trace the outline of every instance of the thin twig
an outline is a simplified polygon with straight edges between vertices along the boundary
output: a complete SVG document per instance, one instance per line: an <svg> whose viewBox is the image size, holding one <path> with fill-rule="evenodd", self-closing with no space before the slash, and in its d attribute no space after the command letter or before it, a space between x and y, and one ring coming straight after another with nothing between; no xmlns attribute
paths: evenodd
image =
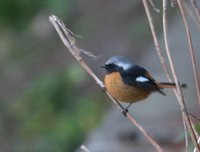
<svg viewBox="0 0 200 152"><path fill-rule="evenodd" d="M84 152L90 152L88 148L84 145L81 145L80 149Z"/></svg>
<svg viewBox="0 0 200 152"><path fill-rule="evenodd" d="M197 94L199 104L200 106L200 82L198 72L196 60L195 56L195 52L193 47L191 34L190 31L186 17L184 10L182 1L178 0L178 3L179 7L183 20L185 27L186 32L188 41L189 49L191 57L193 69L193 73L195 81ZM193 127L193 132L194 130L195 135L197 135L198 134L195 127ZM199 148L198 150L200 151L200 147L197 143L198 148ZM191 120L190 119L190 123L193 125ZM196 136L196 140L198 137Z"/></svg>
<svg viewBox="0 0 200 152"><path fill-rule="evenodd" d="M197 130L196 129L195 125L192 120L191 122L193 130ZM198 132L195 132L195 135L198 140L199 136ZM198 141L197 140L197 142L198 142Z"/></svg>
<svg viewBox="0 0 200 152"><path fill-rule="evenodd" d="M81 51L75 44L76 42L74 37L70 34L62 21L57 17L53 15L52 14L49 18L50 22L51 22L58 33L63 42L70 52L75 58L82 66L88 73L96 82L103 90L105 88L103 83L94 73L88 66L84 61L80 55ZM144 129L134 118L128 111L126 114L126 116L130 122L138 128L143 134L146 138L154 147L158 152L163 152L163 151L159 145L156 142ZM121 112L124 112L125 110L121 104L116 100L105 90L107 94L110 98L112 101Z"/></svg>
<svg viewBox="0 0 200 152"><path fill-rule="evenodd" d="M200 143L200 138L199 136L197 143L198 142L199 145ZM197 150L198 149L194 148L193 152L197 152Z"/></svg>
<svg viewBox="0 0 200 152"><path fill-rule="evenodd" d="M171 83L172 81L172 80L170 76L169 71L167 68L165 60L160 46L158 41L158 37L156 33L153 21L153 19L148 6L147 0L143 0L143 4L145 9L145 11L147 15L148 20L152 34L156 50L161 63L163 69L167 78ZM179 98L179 97L175 89L173 90L177 98Z"/></svg>
<svg viewBox="0 0 200 152"><path fill-rule="evenodd" d="M184 119L184 117L182 117L183 121L184 128L185 140L185 146L186 152L188 152L188 144L189 146L188 142L189 144L188 137L187 128L186 123Z"/></svg>
<svg viewBox="0 0 200 152"><path fill-rule="evenodd" d="M198 72L197 72L198 70L195 56L195 52L193 46L191 34L189 28L185 14L183 7L182 1L180 0L178 0L178 3L179 7L183 20L184 23L187 36L189 48L192 62L193 72L195 81L197 94L199 104L200 106L200 82Z"/></svg>
<svg viewBox="0 0 200 152"><path fill-rule="evenodd" d="M200 142L200 137L198 133L196 132L195 131L195 135L198 140L197 141L198 145ZM191 123L194 131L195 130L196 130L194 123L191 121ZM197 152L196 146L193 151L193 152Z"/></svg>
<svg viewBox="0 0 200 152"><path fill-rule="evenodd" d="M166 51L168 58L169 62L172 72L175 82L177 90L178 96L179 94L179 100L178 98L179 103L182 113L184 119L190 134L192 140L194 145L195 145L195 148L196 146L199 151L199 145L197 144L197 140L193 129L191 125L190 119L188 115L184 100L183 96L182 91L179 84L177 75L175 69L171 54L171 52L169 48L168 34L167 29L168 31L167 24L167 17L166 12L167 4L167 0L163 0L163 25L164 39Z"/></svg>
<svg viewBox="0 0 200 152"><path fill-rule="evenodd" d="M160 10L157 8L152 0L149 0L150 3L153 9L158 13L160 13Z"/></svg>
<svg viewBox="0 0 200 152"><path fill-rule="evenodd" d="M197 4L196 0L190 0L193 7L196 13L197 18L200 25L200 10Z"/></svg>
<svg viewBox="0 0 200 152"><path fill-rule="evenodd" d="M189 115L190 116L194 118L199 121L200 121L200 118L190 113L188 113Z"/></svg>
<svg viewBox="0 0 200 152"><path fill-rule="evenodd" d="M167 68L166 63L164 59L164 57L159 44L157 36L153 22L153 18L150 16L152 16L149 9L147 0L143 0L143 3L145 10L148 20L150 27L154 42L156 50L160 60L161 64L166 75L169 81L170 80L171 80L168 69Z"/></svg>
<svg viewBox="0 0 200 152"><path fill-rule="evenodd" d="M175 7L177 4L177 0L171 0L171 3L170 3L172 7Z"/></svg>
<svg viewBox="0 0 200 152"><path fill-rule="evenodd" d="M200 22L199 22L197 17L196 16L195 12L194 12L192 8L191 10L191 8L188 3L187 4L184 0L183 6L186 11L187 15L191 17L192 21L194 22L196 27L199 32L200 30Z"/></svg>
<svg viewBox="0 0 200 152"><path fill-rule="evenodd" d="M150 11L149 8L147 0L143 0L143 3L145 10L148 20L150 27L154 42L156 50L162 66L165 73L165 74L170 82L172 82L172 79L170 77L169 70L167 68L165 60L160 46L158 41L158 37L156 33L154 25L152 16ZM188 139L187 130L184 119L183 120L184 127L185 137L185 141L186 149L188 149ZM176 90L174 89L173 91L177 98L178 99L179 97Z"/></svg>

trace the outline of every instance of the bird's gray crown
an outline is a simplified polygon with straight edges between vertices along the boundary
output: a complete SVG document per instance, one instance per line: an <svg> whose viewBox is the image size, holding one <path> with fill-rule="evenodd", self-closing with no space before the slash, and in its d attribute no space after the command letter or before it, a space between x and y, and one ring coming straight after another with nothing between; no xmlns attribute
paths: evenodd
<svg viewBox="0 0 200 152"><path fill-rule="evenodd" d="M107 60L106 65L113 64L114 64L122 68L124 69L122 70L127 70L132 67L133 67L134 63L132 62L128 59L122 56L121 56L115 55L117 56L112 56L111 58Z"/></svg>

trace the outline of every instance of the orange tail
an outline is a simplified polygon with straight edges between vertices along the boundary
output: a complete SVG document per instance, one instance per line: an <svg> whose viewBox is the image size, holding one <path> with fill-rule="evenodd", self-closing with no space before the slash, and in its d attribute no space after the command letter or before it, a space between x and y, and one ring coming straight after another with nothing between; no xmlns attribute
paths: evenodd
<svg viewBox="0 0 200 152"><path fill-rule="evenodd" d="M175 83L165 82L162 82L158 83L158 86L161 88L176 88L176 84ZM179 83L179 84L181 87L182 88L186 88L187 86L187 85L183 83Z"/></svg>

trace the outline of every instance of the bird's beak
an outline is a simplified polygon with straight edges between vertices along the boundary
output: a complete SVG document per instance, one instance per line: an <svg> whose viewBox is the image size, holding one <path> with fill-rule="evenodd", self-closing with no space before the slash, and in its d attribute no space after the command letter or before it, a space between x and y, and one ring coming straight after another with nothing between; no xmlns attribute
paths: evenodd
<svg viewBox="0 0 200 152"><path fill-rule="evenodd" d="M100 68L106 68L106 66L105 65L101 65Z"/></svg>

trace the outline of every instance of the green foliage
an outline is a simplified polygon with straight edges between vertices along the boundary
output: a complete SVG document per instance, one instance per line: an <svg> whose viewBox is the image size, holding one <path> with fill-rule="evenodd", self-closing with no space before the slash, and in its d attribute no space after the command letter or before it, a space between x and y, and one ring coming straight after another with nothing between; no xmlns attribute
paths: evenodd
<svg viewBox="0 0 200 152"><path fill-rule="evenodd" d="M4 110L4 114L0 119L2 126L0 126L2 134L6 131L10 124L14 124L14 137L18 140L13 140L14 144L12 148L14 152L24 152L28 151L37 152L43 151L54 152L62 152L72 151L80 145L84 138L85 133L95 126L97 122L99 122L103 107L103 104L98 101L99 99L91 94L84 88L78 88L78 84L74 83L76 79L82 85L86 80L86 73L73 66L65 71L61 71L56 73L49 73L41 76L30 84L30 88L16 101L10 104L8 104ZM1 137L7 136L5 133Z"/></svg>
<svg viewBox="0 0 200 152"><path fill-rule="evenodd" d="M42 7L44 6L43 1L37 1L39 0L34 1L26 0L19 0L21 1L15 0L4 0L0 1L0 8L1 12L0 15L0 19L1 23L9 24L17 26L16 25L16 24L21 25L28 20L32 16Z"/></svg>
<svg viewBox="0 0 200 152"><path fill-rule="evenodd" d="M66 18L72 13L73 9L72 4L75 3L75 0L33 0L35 1L29 0L1 0L0 3L0 21L2 27L2 25L6 26L9 25L16 28L21 28L25 26L34 16L34 15L39 13L41 11L46 11L49 13L53 13L59 15L65 15Z"/></svg>
<svg viewBox="0 0 200 152"><path fill-rule="evenodd" d="M196 125L197 132L200 133L200 123Z"/></svg>

